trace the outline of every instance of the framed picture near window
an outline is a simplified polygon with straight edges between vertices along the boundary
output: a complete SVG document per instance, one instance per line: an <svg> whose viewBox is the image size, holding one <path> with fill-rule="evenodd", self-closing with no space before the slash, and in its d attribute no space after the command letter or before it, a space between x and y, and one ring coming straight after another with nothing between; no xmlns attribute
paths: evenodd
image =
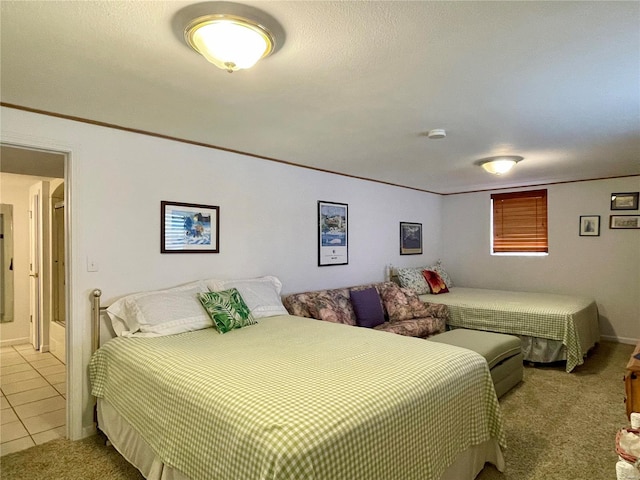
<svg viewBox="0 0 640 480"><path fill-rule="evenodd" d="M600 215L590 215L588 216L580 216L579 236L600 236Z"/></svg>
<svg viewBox="0 0 640 480"><path fill-rule="evenodd" d="M175 202L161 201L161 253L219 253L219 207L206 205Z"/></svg>
<svg viewBox="0 0 640 480"><path fill-rule="evenodd" d="M348 204L323 201L318 201L318 266L344 265L348 264Z"/></svg>
<svg viewBox="0 0 640 480"><path fill-rule="evenodd" d="M400 222L400 255L410 255L421 254L423 253L422 244L422 224L420 223Z"/></svg>
<svg viewBox="0 0 640 480"><path fill-rule="evenodd" d="M611 193L611 210L638 210L639 206L639 192L629 192L625 193Z"/></svg>
<svg viewBox="0 0 640 480"><path fill-rule="evenodd" d="M609 225L610 229L640 229L640 215L610 215L610 223Z"/></svg>

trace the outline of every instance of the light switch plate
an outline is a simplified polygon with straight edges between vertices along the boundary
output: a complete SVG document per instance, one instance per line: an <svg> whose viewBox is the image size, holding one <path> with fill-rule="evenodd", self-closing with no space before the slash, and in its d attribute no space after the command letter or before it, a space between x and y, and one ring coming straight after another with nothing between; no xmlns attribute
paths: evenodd
<svg viewBox="0 0 640 480"><path fill-rule="evenodd" d="M90 272L95 272L99 271L99 269L97 261L88 257L87 258L87 271Z"/></svg>

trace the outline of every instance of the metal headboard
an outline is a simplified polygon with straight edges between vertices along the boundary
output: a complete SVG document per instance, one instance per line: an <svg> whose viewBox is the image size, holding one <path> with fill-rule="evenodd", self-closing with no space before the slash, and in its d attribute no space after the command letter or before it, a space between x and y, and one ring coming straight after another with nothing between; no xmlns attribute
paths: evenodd
<svg viewBox="0 0 640 480"><path fill-rule="evenodd" d="M92 353L96 351L99 347L100 339L100 320L101 312L106 311L107 307L101 307L100 299L103 292L99 289L94 289L91 294L92 312Z"/></svg>

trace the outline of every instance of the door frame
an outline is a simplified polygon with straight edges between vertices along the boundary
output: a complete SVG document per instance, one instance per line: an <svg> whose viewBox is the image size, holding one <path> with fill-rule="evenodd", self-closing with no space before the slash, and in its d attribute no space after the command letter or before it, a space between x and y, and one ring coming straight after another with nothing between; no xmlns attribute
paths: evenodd
<svg viewBox="0 0 640 480"><path fill-rule="evenodd" d="M36 137L4 132L0 138L0 143L14 147L60 154L64 156L65 234L65 299L66 327L65 331L66 355L66 437L72 440L79 440L93 434L94 427L83 428L83 421L85 405L89 403L89 393L84 380L86 374L83 368L85 355L85 339L88 338L87 328L82 321L76 321L75 312L83 309L75 309L74 280L80 273L77 269L80 262L75 260L72 254L75 241L74 226L77 222L72 215L74 208L74 201L72 184L77 172L78 155L72 152L78 151L80 147L58 143L49 138ZM88 310L85 314L85 319L90 319L90 314Z"/></svg>

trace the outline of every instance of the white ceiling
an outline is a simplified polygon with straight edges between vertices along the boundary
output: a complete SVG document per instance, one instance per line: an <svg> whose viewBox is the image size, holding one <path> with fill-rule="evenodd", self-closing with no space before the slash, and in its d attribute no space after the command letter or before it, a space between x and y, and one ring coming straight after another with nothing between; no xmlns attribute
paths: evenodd
<svg viewBox="0 0 640 480"><path fill-rule="evenodd" d="M180 32L190 12L203 11L203 5L166 1L1 1L1 102L172 136L284 161L439 193L447 193L627 175L640 174L640 2L491 1L480 2L256 1L243 3L265 11L279 22L287 38L275 53L251 69L230 74L211 65L185 45ZM525 157L508 175L495 178L474 164L479 158L508 153ZM446 139L430 140L424 134L433 128L447 129ZM204 7L212 9L223 2L208 2Z"/></svg>

